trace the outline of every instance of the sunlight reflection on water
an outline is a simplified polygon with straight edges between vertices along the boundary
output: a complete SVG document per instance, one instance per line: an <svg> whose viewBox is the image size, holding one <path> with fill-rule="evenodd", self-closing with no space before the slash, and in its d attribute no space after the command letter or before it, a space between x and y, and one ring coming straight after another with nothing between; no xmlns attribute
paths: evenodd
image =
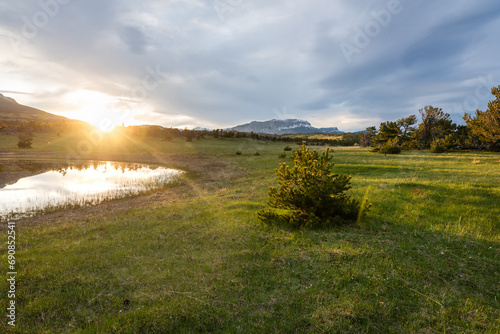
<svg viewBox="0 0 500 334"><path fill-rule="evenodd" d="M124 165L117 163L105 162L82 168L72 167L50 171L18 180L15 184L8 185L0 189L0 218L12 218L19 215L30 215L37 211L56 208L68 208L74 206L78 206L99 204L104 200L138 194L144 191L152 190L177 180L182 171L161 167L153 167L142 165Z"/></svg>

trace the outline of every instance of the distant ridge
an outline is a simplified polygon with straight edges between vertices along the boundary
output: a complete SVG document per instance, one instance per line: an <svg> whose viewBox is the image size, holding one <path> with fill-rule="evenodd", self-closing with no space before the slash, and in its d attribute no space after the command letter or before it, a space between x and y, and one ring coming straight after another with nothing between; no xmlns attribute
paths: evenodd
<svg viewBox="0 0 500 334"><path fill-rule="evenodd" d="M71 120L65 117L59 116L34 108L19 104L13 99L0 94L0 121L9 124L32 121L44 121L48 122L69 121L76 122L76 120ZM83 123L83 121L77 121Z"/></svg>
<svg viewBox="0 0 500 334"><path fill-rule="evenodd" d="M323 133L336 134L343 133L337 127L319 128L313 127L308 121L297 119L291 119L281 120L273 119L268 121L254 121L250 123L239 125L229 129L232 130L242 132L251 132L263 134L273 134L277 135L288 134L311 133Z"/></svg>

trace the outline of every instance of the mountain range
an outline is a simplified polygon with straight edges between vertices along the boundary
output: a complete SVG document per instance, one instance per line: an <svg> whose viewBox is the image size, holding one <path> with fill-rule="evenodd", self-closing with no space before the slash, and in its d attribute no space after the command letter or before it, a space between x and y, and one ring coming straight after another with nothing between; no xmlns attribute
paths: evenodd
<svg viewBox="0 0 500 334"><path fill-rule="evenodd" d="M281 120L273 119L268 121L254 121L250 123L240 125L227 129L242 132L252 132L262 134L273 134L277 135L288 134L314 133L338 134L343 133L337 127L317 128L312 126L308 121L297 119L289 119ZM7 124L17 124L21 122L35 121L54 122L66 121L87 124L82 121L72 120L65 117L56 115L34 108L23 105L18 103L13 99L0 94L0 121Z"/></svg>
<svg viewBox="0 0 500 334"><path fill-rule="evenodd" d="M343 133L337 127L315 128L308 121L297 119L289 119L281 120L273 119L268 121L255 121L230 128L232 130L242 132L251 132L263 134L272 134L279 135L286 134L309 133L317 133L338 134Z"/></svg>

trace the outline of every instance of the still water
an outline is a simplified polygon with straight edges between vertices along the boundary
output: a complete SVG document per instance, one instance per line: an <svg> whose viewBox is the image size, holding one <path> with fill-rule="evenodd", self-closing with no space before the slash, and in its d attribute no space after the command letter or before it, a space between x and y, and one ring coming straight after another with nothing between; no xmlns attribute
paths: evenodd
<svg viewBox="0 0 500 334"><path fill-rule="evenodd" d="M75 206L93 205L98 204L105 200L138 194L142 192L161 187L178 179L182 171L161 167L155 167L137 164L123 164L107 162L103 162L79 167L73 166L45 172L40 174L19 179L16 183L0 188L0 218L12 218L29 215L44 210L48 210L56 208L69 208Z"/></svg>

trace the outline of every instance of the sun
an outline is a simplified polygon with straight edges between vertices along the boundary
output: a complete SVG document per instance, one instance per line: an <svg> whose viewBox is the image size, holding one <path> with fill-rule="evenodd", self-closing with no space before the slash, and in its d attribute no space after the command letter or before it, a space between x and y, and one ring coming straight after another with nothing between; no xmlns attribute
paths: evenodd
<svg viewBox="0 0 500 334"><path fill-rule="evenodd" d="M64 113L64 116L72 119L76 119L84 121L94 126L104 132L110 132L116 127L128 122L127 116L130 114L112 107L117 104L116 103L117 98L103 93L89 90L79 90L65 95L65 100L66 104L74 107L74 109Z"/></svg>
<svg viewBox="0 0 500 334"><path fill-rule="evenodd" d="M98 129L104 132L109 132L113 130L118 126L122 125L125 121L120 117L120 113L110 110L88 108L90 109L81 109L72 111L65 114L65 116L69 118L81 120L86 122L92 125Z"/></svg>
<svg viewBox="0 0 500 334"><path fill-rule="evenodd" d="M96 127L102 132L112 132L117 126L118 125L109 124L111 125L100 124L100 125Z"/></svg>

